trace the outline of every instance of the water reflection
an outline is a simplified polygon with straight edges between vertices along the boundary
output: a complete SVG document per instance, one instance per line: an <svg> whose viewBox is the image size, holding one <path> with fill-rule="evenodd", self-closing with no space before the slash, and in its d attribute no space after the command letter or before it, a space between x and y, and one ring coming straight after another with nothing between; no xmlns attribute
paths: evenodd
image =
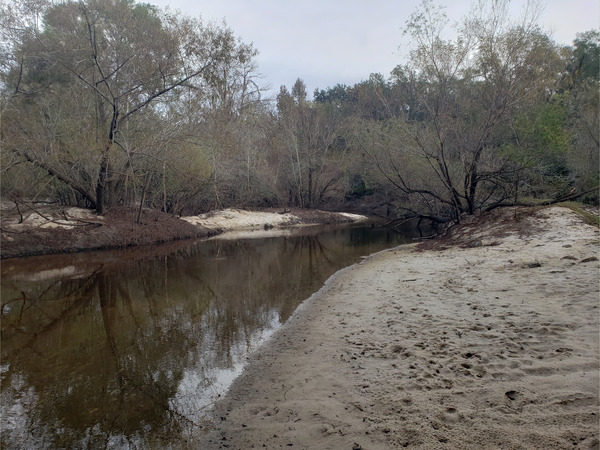
<svg viewBox="0 0 600 450"><path fill-rule="evenodd" d="M334 228L326 230L306 229L296 235L258 239L218 239L193 244L185 243L136 250L8 260L2 262L2 359L0 367L3 428L1 436L2 448L193 448L193 440L207 425L204 418L207 409L227 388L243 367L246 356L288 319L300 302L319 288L330 274L368 254L405 241L408 235L364 228Z"/></svg>

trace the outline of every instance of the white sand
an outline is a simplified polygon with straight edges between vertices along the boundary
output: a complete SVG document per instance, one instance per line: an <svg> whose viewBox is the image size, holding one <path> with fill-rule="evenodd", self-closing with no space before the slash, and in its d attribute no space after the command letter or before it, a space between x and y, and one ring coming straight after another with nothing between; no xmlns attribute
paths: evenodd
<svg viewBox="0 0 600 450"><path fill-rule="evenodd" d="M281 214L255 211L248 211L236 209L226 209L196 216L181 217L196 226L201 226L208 229L223 231L239 230L258 229L262 228L266 225L274 227L289 226L298 222L299 218L290 213Z"/></svg>
<svg viewBox="0 0 600 450"><path fill-rule="evenodd" d="M569 209L555 207L512 223L508 216L481 231L466 227L458 237L465 247L420 251L413 245L382 252L334 275L320 291L311 297L252 359L244 373L235 381L228 395L215 406L214 431L203 438L202 448L386 449L395 448L503 448L518 449L599 448L599 229L586 225Z"/></svg>
<svg viewBox="0 0 600 450"><path fill-rule="evenodd" d="M20 218L13 214L8 218L3 218L3 226L12 231L18 232L28 230L35 228L58 228L71 229L81 224L80 220L92 220L99 221L98 216L94 215L92 210L74 207L70 207L63 210L56 210L43 215L35 211L27 210L23 213L22 222Z"/></svg>
<svg viewBox="0 0 600 450"><path fill-rule="evenodd" d="M231 209L220 210L196 216L191 216L181 217L185 220L194 225L219 232L233 232L241 234L230 234L228 238L246 237L250 236L247 232L253 230L257 231L274 228L291 227L297 225L311 225L305 220L291 212L279 213L260 211L251 211L229 208ZM355 222L367 220L366 216L356 214L327 212L326 214L333 216L336 215L346 220ZM258 237L258 234L253 237Z"/></svg>

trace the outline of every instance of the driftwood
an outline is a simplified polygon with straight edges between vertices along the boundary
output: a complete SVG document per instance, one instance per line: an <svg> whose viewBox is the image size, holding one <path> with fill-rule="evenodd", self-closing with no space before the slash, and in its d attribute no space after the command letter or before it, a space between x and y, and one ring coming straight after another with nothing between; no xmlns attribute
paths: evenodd
<svg viewBox="0 0 600 450"><path fill-rule="evenodd" d="M400 218L394 219L382 225L380 227L396 228L418 217L410 217L408 218ZM397 222L399 223L394 223Z"/></svg>
<svg viewBox="0 0 600 450"><path fill-rule="evenodd" d="M547 206L552 205L563 202L574 200L589 193L600 190L600 185L595 187L579 193L575 193L572 191L568 194L564 196L559 197L555 199L542 202L538 203L526 202L500 203L492 205L484 211L490 211L499 207L506 207L517 206L526 207Z"/></svg>

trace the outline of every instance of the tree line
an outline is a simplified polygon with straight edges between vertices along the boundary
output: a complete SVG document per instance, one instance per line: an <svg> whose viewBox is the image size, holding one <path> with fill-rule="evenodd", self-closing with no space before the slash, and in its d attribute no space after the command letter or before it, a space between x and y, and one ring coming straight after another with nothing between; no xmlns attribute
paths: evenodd
<svg viewBox="0 0 600 450"><path fill-rule="evenodd" d="M403 28L413 44L409 58L388 76L376 74L352 86L341 85L315 90L311 101L300 77L290 89L282 85L275 99L269 99L255 60L259 50L239 39L226 24L207 22L131 0L27 1L5 0L2 4L1 105L1 197L17 202L43 201L93 208L100 214L117 205L155 208L172 214L192 214L225 207L286 207L348 209L399 216L420 216L439 223L498 206L581 196L587 201L598 203L600 138L599 95L600 34L597 29L579 33L571 46L560 46L538 27L534 2L517 22L508 17L508 0L479 1L448 38L445 34L449 23L442 9L429 0L424 0Z"/></svg>

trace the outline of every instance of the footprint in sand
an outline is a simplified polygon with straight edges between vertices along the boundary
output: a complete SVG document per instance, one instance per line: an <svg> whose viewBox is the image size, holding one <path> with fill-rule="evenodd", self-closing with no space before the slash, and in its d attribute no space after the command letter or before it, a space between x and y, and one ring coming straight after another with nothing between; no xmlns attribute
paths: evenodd
<svg viewBox="0 0 600 450"><path fill-rule="evenodd" d="M514 401L515 400L520 396L520 393L518 391L510 390L505 393L505 396L509 399Z"/></svg>
<svg viewBox="0 0 600 450"><path fill-rule="evenodd" d="M447 424L452 424L457 423L459 422L461 418L456 408L450 407L449 407L442 413L441 418L442 421Z"/></svg>

